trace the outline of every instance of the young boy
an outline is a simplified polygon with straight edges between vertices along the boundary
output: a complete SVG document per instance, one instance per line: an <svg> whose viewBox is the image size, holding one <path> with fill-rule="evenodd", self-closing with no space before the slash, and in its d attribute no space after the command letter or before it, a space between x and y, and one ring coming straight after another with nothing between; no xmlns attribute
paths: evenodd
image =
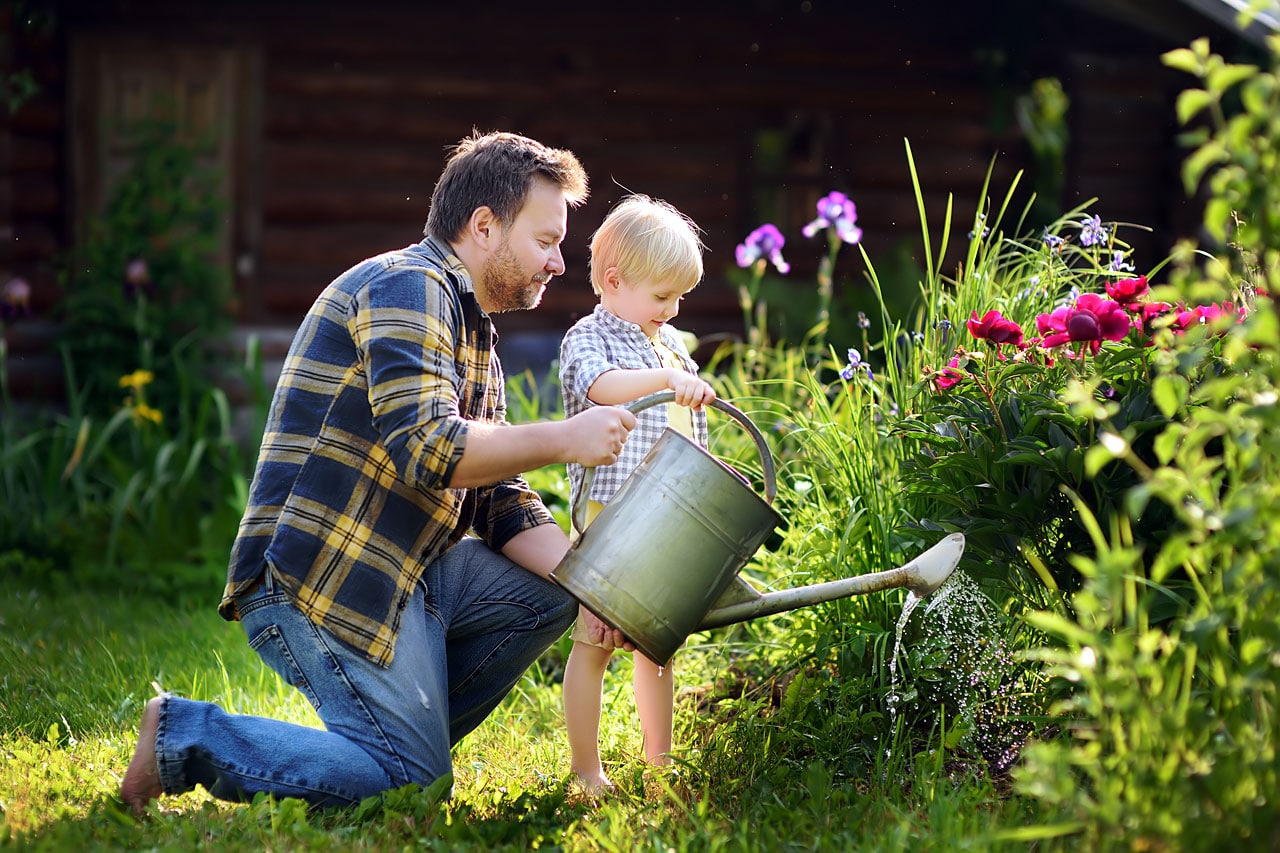
<svg viewBox="0 0 1280 853"><path fill-rule="evenodd" d="M702 245L694 222L667 203L635 194L618 203L592 237L589 262L592 286L600 301L597 307L568 331L560 350L560 375L566 418L597 405L620 405L661 390L674 390L674 403L647 408L637 415L637 424L614 464L597 468L588 502L588 517L592 519L644 457L668 424L707 446L705 406L715 399L714 389L700 377L679 332L667 324L678 314L680 300L702 279ZM612 649L595 645L585 631L585 618L579 616L563 686L572 771L591 794L612 787L601 763L598 745L602 682ZM669 663L660 666L639 653L634 656L634 690L646 759L655 766L668 764L672 736L673 680ZM582 486L584 467L568 465L574 502Z"/></svg>

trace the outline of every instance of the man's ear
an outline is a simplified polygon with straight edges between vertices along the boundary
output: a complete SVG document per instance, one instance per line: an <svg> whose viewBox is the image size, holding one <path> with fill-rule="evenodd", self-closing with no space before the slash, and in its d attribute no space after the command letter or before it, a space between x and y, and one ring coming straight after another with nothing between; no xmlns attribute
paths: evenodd
<svg viewBox="0 0 1280 853"><path fill-rule="evenodd" d="M490 241L496 238L496 229L498 222L491 209L487 206L481 206L474 210L466 225L466 230L469 237L480 247L486 249L490 248Z"/></svg>

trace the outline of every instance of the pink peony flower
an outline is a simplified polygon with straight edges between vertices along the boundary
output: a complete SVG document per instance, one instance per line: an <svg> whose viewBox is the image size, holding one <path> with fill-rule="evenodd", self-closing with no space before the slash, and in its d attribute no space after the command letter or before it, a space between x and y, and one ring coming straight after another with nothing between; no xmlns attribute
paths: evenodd
<svg viewBox="0 0 1280 853"><path fill-rule="evenodd" d="M1128 308L1149 290L1145 275L1139 277L1106 282L1105 286L1107 295L1116 302Z"/></svg>
<svg viewBox="0 0 1280 853"><path fill-rule="evenodd" d="M937 371L934 377L934 381L939 390L948 390L966 378L968 374L959 368L959 356L953 356L948 363L947 367Z"/></svg>
<svg viewBox="0 0 1280 853"><path fill-rule="evenodd" d="M1023 331L1018 324L1003 317L997 310L989 310L980 320L975 310L967 323L968 330L977 338L988 340L996 344L1010 343L1016 346L1021 344L1023 339Z"/></svg>
<svg viewBox="0 0 1280 853"><path fill-rule="evenodd" d="M1118 302L1105 299L1095 294L1082 294L1073 306L1064 306L1048 314L1042 314L1037 317L1037 328L1044 337L1042 347L1053 348L1072 342L1079 342L1095 354L1100 348L1102 340L1120 341L1127 335L1132 323Z"/></svg>
<svg viewBox="0 0 1280 853"><path fill-rule="evenodd" d="M1231 301L1226 301L1220 304L1208 304L1178 311L1176 318L1171 327L1176 332L1183 332L1192 326L1210 324L1222 317L1235 314L1237 323L1242 322L1245 316L1244 308L1237 308Z"/></svg>

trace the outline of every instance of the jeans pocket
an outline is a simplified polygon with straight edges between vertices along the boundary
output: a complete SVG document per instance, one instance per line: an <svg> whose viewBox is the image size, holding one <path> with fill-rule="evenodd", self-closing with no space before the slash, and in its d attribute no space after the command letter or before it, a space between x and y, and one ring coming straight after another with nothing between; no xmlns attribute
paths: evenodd
<svg viewBox="0 0 1280 853"><path fill-rule="evenodd" d="M249 645L271 669L275 671L284 681L299 690L314 708L319 711L321 703L290 649L283 635L275 624L269 624L250 639Z"/></svg>

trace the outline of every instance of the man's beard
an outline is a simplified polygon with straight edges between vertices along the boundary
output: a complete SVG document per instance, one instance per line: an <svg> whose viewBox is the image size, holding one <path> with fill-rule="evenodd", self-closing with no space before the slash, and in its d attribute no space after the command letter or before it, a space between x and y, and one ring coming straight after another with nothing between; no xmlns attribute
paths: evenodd
<svg viewBox="0 0 1280 853"><path fill-rule="evenodd" d="M527 279L510 248L509 241L504 240L493 256L485 265L482 275L482 284L486 298L492 306L491 313L534 308L539 304L550 276L543 273Z"/></svg>

